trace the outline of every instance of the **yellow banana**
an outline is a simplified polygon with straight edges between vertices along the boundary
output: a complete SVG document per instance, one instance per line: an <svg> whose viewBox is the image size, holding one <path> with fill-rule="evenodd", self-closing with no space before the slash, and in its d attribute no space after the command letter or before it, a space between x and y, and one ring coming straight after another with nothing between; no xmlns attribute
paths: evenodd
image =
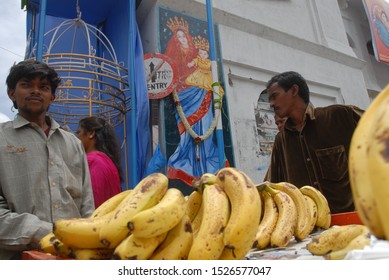
<svg viewBox="0 0 389 280"><path fill-rule="evenodd" d="M314 255L324 255L330 252L334 251L339 250L347 246L350 241L362 233L366 230L366 226L362 225L353 224L351 225L346 225L334 227L330 228L318 235L312 237L311 241L307 245L308 251Z"/></svg>
<svg viewBox="0 0 389 280"><path fill-rule="evenodd" d="M317 215L316 226L322 229L327 229L330 227L331 223L331 214L327 199L325 197L319 190L311 186L306 185L306 186L301 187L300 190L303 194L313 199L317 207Z"/></svg>
<svg viewBox="0 0 389 280"><path fill-rule="evenodd" d="M251 248L256 236L257 228L260 220L262 208L261 201L258 191L251 179L243 172L231 167L226 167L219 170L216 175L217 177L216 183L221 186L228 196L231 206L231 211L230 218L225 229L224 236L224 240L225 248L220 258L227 259L242 259Z"/></svg>
<svg viewBox="0 0 389 280"><path fill-rule="evenodd" d="M201 203L200 208L197 212L197 213L192 222L192 229L194 237L196 236L201 225L202 219L204 212L204 205L205 204Z"/></svg>
<svg viewBox="0 0 389 280"><path fill-rule="evenodd" d="M224 231L230 215L230 209L229 200L226 194L220 186L216 184L211 185L205 185L203 192L203 202L204 206L201 224L198 232L193 241L188 257L189 260L217 260L220 256L224 248Z"/></svg>
<svg viewBox="0 0 389 280"><path fill-rule="evenodd" d="M58 239L62 242L71 247L80 248L86 248L91 249L96 248L100 248L105 247L100 241L99 233L102 227L107 224L113 216L113 212L108 213L108 214L94 218L85 218L63 219L55 221L53 228L53 232Z"/></svg>
<svg viewBox="0 0 389 280"><path fill-rule="evenodd" d="M367 228L363 230L361 234L357 236L348 243L344 248L337 250L331 252L325 255L324 256L325 259L332 260L341 260L345 258L350 251L363 249L365 246L369 246L371 241L371 234L368 229L369 228Z"/></svg>
<svg viewBox="0 0 389 280"><path fill-rule="evenodd" d="M273 231L270 238L270 245L273 247L286 247L289 243L294 234L297 223L297 211L296 206L292 198L285 192L279 190L273 189L269 186L266 186L265 191L269 193L272 197L277 207L278 213L278 217L277 222Z"/></svg>
<svg viewBox="0 0 389 280"><path fill-rule="evenodd" d="M201 177L201 181L202 185L210 185L215 184L217 179L215 174L209 173L204 173Z"/></svg>
<svg viewBox="0 0 389 280"><path fill-rule="evenodd" d="M316 203L315 202L312 198L306 195L304 195L305 200L306 198L306 203L309 209L309 215L310 213L309 220L309 232L312 233L315 229L316 224L317 220L317 212L318 212Z"/></svg>
<svg viewBox="0 0 389 280"><path fill-rule="evenodd" d="M387 109L384 104L389 95L389 84L381 93L376 96L361 117L351 139L348 163L349 161L349 171L350 183L354 200L354 203L359 216L364 225L368 226L372 233L379 238L385 238L385 234L383 226L384 221L382 221L379 213L381 211L378 207L376 200L384 197L378 197L373 188L373 183L371 178L376 176L376 172L372 173L369 168L370 161L368 159L368 145L370 145L370 137L377 125L375 117L379 108L381 107Z"/></svg>
<svg viewBox="0 0 389 280"><path fill-rule="evenodd" d="M294 202L297 210L297 226L296 224L294 235L297 240L302 240L306 238L309 234L309 230L308 215L308 211L305 200L302 194L296 186L290 183L286 182L272 183L270 181L270 187L274 189L279 190L284 192L290 196Z"/></svg>
<svg viewBox="0 0 389 280"><path fill-rule="evenodd" d="M71 258L79 260L108 260L112 259L114 249L102 248L94 249L74 248L76 249L71 249L71 251L68 255L69 258Z"/></svg>
<svg viewBox="0 0 389 280"><path fill-rule="evenodd" d="M167 232L163 233L163 234L149 238L142 238L136 237L132 234L126 237L114 250L112 258L116 260L146 260L150 258L158 246L162 243L166 236Z"/></svg>
<svg viewBox="0 0 389 280"><path fill-rule="evenodd" d="M269 193L265 191L261 191L260 193L264 207L263 216L261 220L257 229L256 238L254 242L253 247L259 249L263 249L267 248L270 244L270 238L273 231L276 225L278 218L278 210L273 198Z"/></svg>
<svg viewBox="0 0 389 280"><path fill-rule="evenodd" d="M154 252L150 258L150 260L186 260L193 242L193 235L190 218L186 213L179 223L171 230L167 234L165 239L158 247Z"/></svg>
<svg viewBox="0 0 389 280"><path fill-rule="evenodd" d="M57 253L55 248L56 244L56 243L60 242L57 238L53 232L51 232L42 238L41 239L38 244L38 250L42 252L47 253L54 255Z"/></svg>
<svg viewBox="0 0 389 280"><path fill-rule="evenodd" d="M142 211L136 214L128 221L127 225L131 234L137 237L148 238L156 236L169 231L177 225L185 214L186 204L184 196L180 190L176 188L169 188L159 203L148 209Z"/></svg>
<svg viewBox="0 0 389 280"><path fill-rule="evenodd" d="M93 218L100 216L103 216L108 213L114 210L119 204L127 195L131 193L132 190L127 190L123 191L110 198L104 202L97 208L94 210L90 217Z"/></svg>
<svg viewBox="0 0 389 280"><path fill-rule="evenodd" d="M152 173L139 182L128 196L117 206L115 210L111 212L113 215L111 219L99 230L99 239L104 246L108 248L114 248L129 234L128 221L136 214L157 204L166 193L168 186L168 179L163 173Z"/></svg>
<svg viewBox="0 0 389 280"><path fill-rule="evenodd" d="M216 175L211 173L205 173L198 179L193 181L192 183L192 187L197 190L201 192L205 185L215 184L216 182Z"/></svg>
<svg viewBox="0 0 389 280"><path fill-rule="evenodd" d="M382 238L389 240L389 160L389 86L386 92L380 93L386 95L385 101L384 99L381 105L377 108L373 127L372 128L368 142L367 155L367 160L368 172L371 174L370 179L370 185L364 186L367 188L371 188L374 194L376 202L376 206L380 219L383 232Z"/></svg>
<svg viewBox="0 0 389 280"><path fill-rule="evenodd" d="M57 242L55 243L56 255L62 258L74 258L72 254L72 251L76 248L71 248L71 247L61 242Z"/></svg>
<svg viewBox="0 0 389 280"><path fill-rule="evenodd" d="M186 213L189 217L191 221L193 221L197 214L201 206L202 200L202 194L200 191L194 190L188 197L186 203Z"/></svg>

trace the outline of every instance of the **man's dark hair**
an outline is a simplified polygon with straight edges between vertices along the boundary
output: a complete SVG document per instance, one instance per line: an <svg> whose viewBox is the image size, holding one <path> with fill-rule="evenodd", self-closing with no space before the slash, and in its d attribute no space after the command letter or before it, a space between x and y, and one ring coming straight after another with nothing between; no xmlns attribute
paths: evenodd
<svg viewBox="0 0 389 280"><path fill-rule="evenodd" d="M298 94L303 100L306 104L308 104L310 100L309 92L309 88L307 84L305 79L298 73L293 71L287 71L289 72L284 72L277 75L273 77L269 80L267 84L266 89L268 89L275 83L276 83L282 88L286 91L290 89L293 85L297 85L299 88Z"/></svg>
<svg viewBox="0 0 389 280"><path fill-rule="evenodd" d="M61 80L56 71L45 63L43 62L31 60L26 60L12 66L10 70L9 74L6 80L6 82L8 89L15 89L17 84L19 80L24 79L32 80L38 77L42 79L46 78L49 82L51 89L52 94L55 94L57 88ZM18 109L16 102L13 102L15 109Z"/></svg>

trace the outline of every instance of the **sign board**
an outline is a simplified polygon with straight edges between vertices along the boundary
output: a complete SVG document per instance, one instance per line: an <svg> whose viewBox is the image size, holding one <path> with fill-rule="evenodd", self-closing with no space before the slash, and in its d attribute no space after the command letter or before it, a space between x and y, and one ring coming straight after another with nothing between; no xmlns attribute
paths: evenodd
<svg viewBox="0 0 389 280"><path fill-rule="evenodd" d="M150 53L144 55L144 62L146 74L146 80L149 98L150 99L160 99L170 94L176 86L178 77L177 76L177 72L175 64L171 60L170 58L162 54L156 53Z"/></svg>

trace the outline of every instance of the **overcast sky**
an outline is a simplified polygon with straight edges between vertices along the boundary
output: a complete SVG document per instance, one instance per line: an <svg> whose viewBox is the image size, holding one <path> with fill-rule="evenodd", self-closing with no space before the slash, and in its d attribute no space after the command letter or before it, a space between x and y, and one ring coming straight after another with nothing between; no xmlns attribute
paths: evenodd
<svg viewBox="0 0 389 280"><path fill-rule="evenodd" d="M0 122L4 119L4 115L11 119L12 119L17 112L11 112L12 103L8 98L6 85L5 81L10 69L14 62L18 62L24 59L25 48L26 44L26 12L21 9L21 0L1 0L0 19L0 95Z"/></svg>

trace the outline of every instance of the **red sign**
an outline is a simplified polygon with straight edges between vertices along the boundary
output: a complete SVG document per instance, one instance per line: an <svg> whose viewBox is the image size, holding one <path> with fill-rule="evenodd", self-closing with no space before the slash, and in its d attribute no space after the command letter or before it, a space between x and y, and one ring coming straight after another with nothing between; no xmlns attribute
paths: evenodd
<svg viewBox="0 0 389 280"><path fill-rule="evenodd" d="M175 65L170 58L162 54L156 53L150 53L144 55L144 62L146 74L146 80L148 91L149 99L160 99L170 94L176 86L178 78L177 75L177 70Z"/></svg>

